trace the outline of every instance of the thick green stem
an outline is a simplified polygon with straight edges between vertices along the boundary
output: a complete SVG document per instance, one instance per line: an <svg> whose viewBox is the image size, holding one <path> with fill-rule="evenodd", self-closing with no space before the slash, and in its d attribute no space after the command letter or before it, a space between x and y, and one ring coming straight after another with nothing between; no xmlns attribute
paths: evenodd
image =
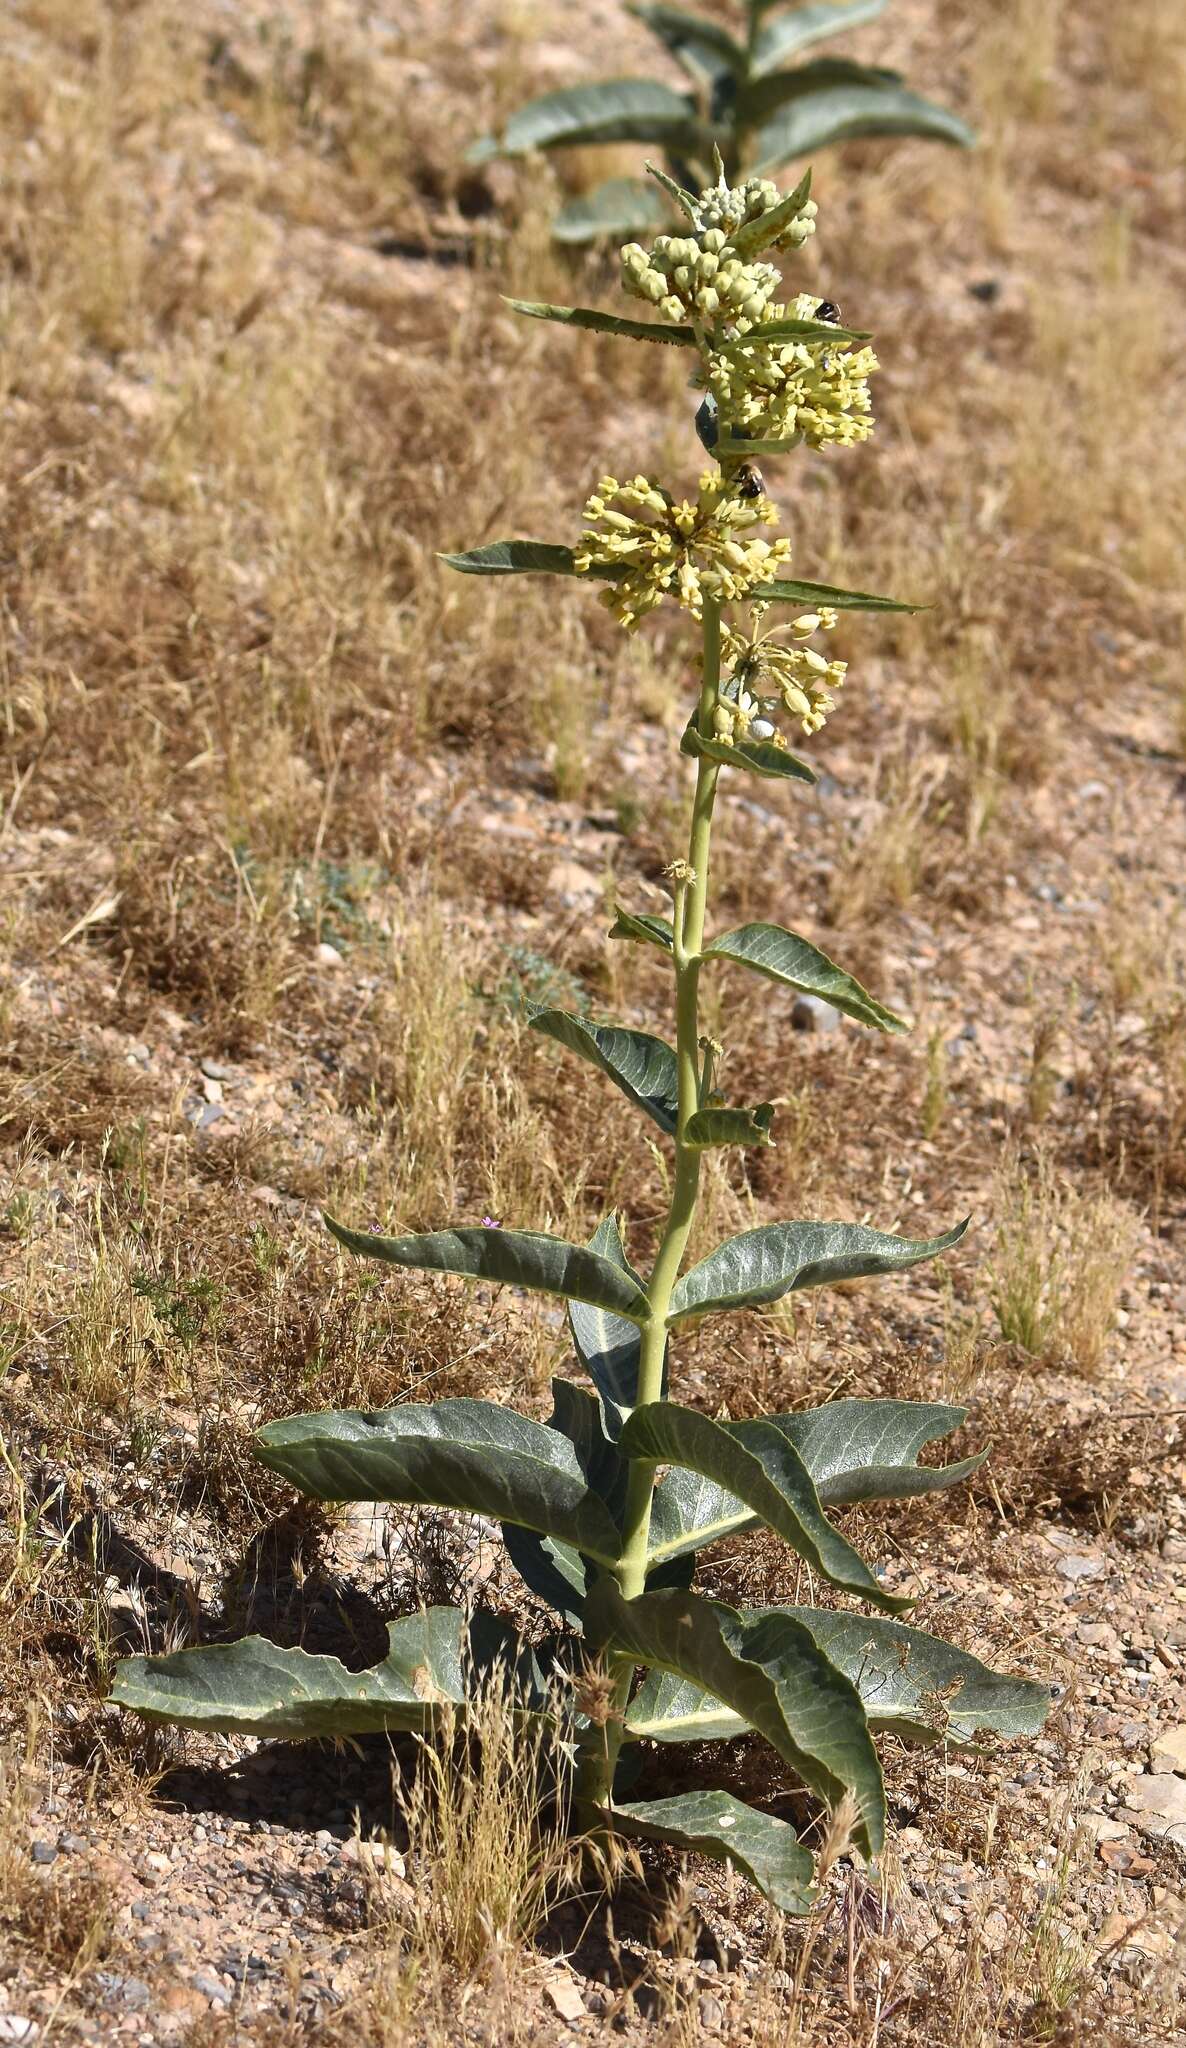
<svg viewBox="0 0 1186 2048"><path fill-rule="evenodd" d="M703 757L698 762L687 862L690 872L676 889L673 954L676 988L678 1108L673 1182L669 1213L647 1289L650 1317L641 1332L637 1401L639 1406L662 1399L669 1305L694 1218L699 1183L700 1151L684 1142L688 1121L700 1105L698 983L707 901L712 820L719 766ZM622 1594L630 1600L644 1592L655 1472L654 1464L634 1459L630 1465L623 1523L623 1542L616 1573ZM596 1752L586 1754L579 1789L581 1799L600 1808L608 1802L634 1666L631 1659L618 1657L611 1661L614 1690L613 1718L599 1731ZM702 682L697 719L700 730L710 736L720 674L720 605L704 597Z"/></svg>

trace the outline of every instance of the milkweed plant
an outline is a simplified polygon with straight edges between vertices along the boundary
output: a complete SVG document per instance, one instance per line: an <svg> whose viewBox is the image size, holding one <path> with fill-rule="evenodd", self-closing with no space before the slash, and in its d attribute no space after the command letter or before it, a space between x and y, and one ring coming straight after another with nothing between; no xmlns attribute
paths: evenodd
<svg viewBox="0 0 1186 2048"><path fill-rule="evenodd" d="M280 1739L449 1730L496 1685L565 1766L578 1830L660 1841L733 1863L786 1912L808 1912L815 1897L812 1852L786 1817L712 1787L638 1800L638 1768L654 1745L724 1742L756 1732L845 1832L852 1855L875 1860L884 1844L887 1806L875 1735L946 1746L1038 1731L1050 1697L1041 1683L1003 1674L897 1617L908 1607L835 1525L837 1509L951 1489L979 1467L985 1451L944 1465L919 1463L920 1452L964 1421L964 1409L938 1403L850 1398L754 1420L717 1420L673 1397L680 1336L703 1317L773 1303L795 1291L905 1270L957 1244L967 1224L917 1242L851 1222L780 1221L749 1229L687 1265L705 1150L770 1144L773 1106L732 1104L717 1084L721 1048L700 1030L700 979L733 965L829 1003L861 1027L895 1033L907 1026L808 940L772 922L707 934L713 816L719 790L753 776L809 785L816 778L789 738L816 735L833 709L846 666L824 651L842 611L912 610L891 599L788 578L791 552L757 464L800 448L841 449L871 434L869 337L841 325L837 308L807 292L787 298L773 256L797 248L815 225L809 175L785 198L763 178L730 187L724 168L696 195L658 175L685 218L681 234L622 249L622 285L654 318L515 302L524 315L687 351L706 466L694 493L680 498L645 475L600 479L574 546L509 539L443 558L454 570L477 575L554 574L588 583L628 633L662 604L679 608L700 633L700 687L680 745L695 774L687 852L669 864L670 918L621 905L610 938L656 951L672 973L676 1042L547 1007L530 1024L612 1081L673 1148L669 1207L649 1274L638 1271L613 1213L585 1245L492 1223L386 1238L326 1219L342 1246L365 1259L531 1289L566 1301L579 1380L557 1377L546 1424L480 1398L293 1416L263 1426L255 1441L261 1462L318 1500L432 1504L497 1522L513 1567L561 1626L526 1638L497 1615L436 1606L390 1623L388 1656L365 1672L258 1637L121 1663L114 1698L153 1720ZM762 1526L789 1544L828 1604L736 1608L693 1589L704 1547Z"/></svg>

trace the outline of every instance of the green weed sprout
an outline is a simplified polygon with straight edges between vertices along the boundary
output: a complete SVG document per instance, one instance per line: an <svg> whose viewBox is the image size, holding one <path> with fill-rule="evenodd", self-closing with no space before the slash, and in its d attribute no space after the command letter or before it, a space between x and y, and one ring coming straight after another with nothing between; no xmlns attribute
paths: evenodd
<svg viewBox="0 0 1186 2048"><path fill-rule="evenodd" d="M966 1224L916 1242L851 1222L780 1221L749 1229L686 1265L705 1150L770 1143L773 1107L732 1104L717 1086L718 1047L700 1032L700 978L733 966L825 1000L864 1028L897 1033L905 1024L808 940L772 923L706 934L714 805L723 777L814 781L784 730L819 731L844 671L815 647L843 610L910 610L891 599L786 578L789 551L755 462L801 445L842 446L869 434L869 347L810 294L786 302L770 254L797 244L809 212L809 177L784 198L762 180L731 189L724 174L700 194L676 190L685 233L622 252L626 291L656 306L652 323L585 309L522 305L524 314L686 350L702 394L696 425L716 454L693 498L679 500L644 476L599 483L575 547L515 538L443 558L468 575L555 574L589 582L628 631L662 603L681 607L701 632L701 685L680 747L696 773L688 847L669 867L671 918L619 907L611 939L657 951L674 979L675 1043L554 1007L535 1008L532 1026L612 1081L673 1148L670 1207L648 1276L635 1269L613 1213L585 1245L489 1223L386 1238L328 1222L348 1251L392 1266L464 1275L565 1300L577 1362L592 1388L558 1377L547 1424L480 1398L294 1416L265 1425L255 1441L261 1461L309 1495L327 1501L382 1499L469 1511L499 1524L514 1568L564 1626L527 1640L498 1615L434 1607L391 1623L389 1656L368 1672L258 1638L121 1663L114 1698L152 1719L287 1738L452 1728L497 1683L575 1771L574 1817L582 1828L662 1841L735 1863L783 1910L806 1912L814 1900L812 1855L787 1819L714 1788L634 1799L639 1751L759 1733L868 1860L881 1851L887 1818L876 1731L926 1744L1035 1733L1050 1697L1042 1684L1004 1675L895 1617L910 1601L891 1592L830 1518L845 1505L923 1495L965 1480L985 1453L940 1466L918 1463L919 1452L963 1422L962 1408L902 1400L836 1399L821 1407L737 1422L714 1419L671 1396L681 1332L704 1317L772 1303L797 1290L901 1271L956 1244ZM736 1609L691 1589L700 1550L765 1525L802 1559L809 1580L857 1603Z"/></svg>
<svg viewBox="0 0 1186 2048"><path fill-rule="evenodd" d="M565 147L644 142L663 149L668 171L686 185L707 183L712 149L719 147L731 185L746 175L765 175L834 143L865 136L915 136L971 148L975 134L959 116L912 91L896 71L835 57L800 58L813 44L871 21L883 11L887 0L821 0L788 8L775 0L742 0L743 21L735 35L717 19L666 5L634 4L630 8L690 79L690 90L681 93L660 79L621 78L549 92L517 109L499 136L479 139L467 154L471 163ZM662 193L643 179L614 177L566 204L553 224L555 238L573 244L664 227L670 215Z"/></svg>

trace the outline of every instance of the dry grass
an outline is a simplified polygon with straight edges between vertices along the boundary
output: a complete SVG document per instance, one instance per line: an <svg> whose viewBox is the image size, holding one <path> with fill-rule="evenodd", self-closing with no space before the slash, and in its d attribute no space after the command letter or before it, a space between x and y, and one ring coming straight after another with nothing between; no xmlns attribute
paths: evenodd
<svg viewBox="0 0 1186 2048"><path fill-rule="evenodd" d="M1006 1159L999 1182L997 1240L989 1284L992 1305L1003 1339L1037 1361L1068 1361L1089 1377L1101 1370L1115 1326L1121 1289L1130 1271L1140 1230L1132 1210L1106 1191L1087 1195L1056 1178L1047 1155L1041 1152L1033 1164L1026 1165L1015 1155Z"/></svg>

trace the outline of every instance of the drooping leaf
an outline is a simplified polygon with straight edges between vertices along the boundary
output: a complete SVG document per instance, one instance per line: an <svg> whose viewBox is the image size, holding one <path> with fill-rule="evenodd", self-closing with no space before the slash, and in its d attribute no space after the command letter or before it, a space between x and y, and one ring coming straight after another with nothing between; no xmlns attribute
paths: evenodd
<svg viewBox="0 0 1186 2048"><path fill-rule="evenodd" d="M748 1806L726 1792L693 1791L658 1800L615 1804L612 1817L615 1828L626 1836L662 1842L737 1866L780 1910L797 1915L811 1912L817 1894L811 1883L813 1859L789 1823Z"/></svg>
<svg viewBox="0 0 1186 2048"><path fill-rule="evenodd" d="M822 1504L836 1506L865 1501L914 1497L955 1486L976 1471L988 1455L987 1449L946 1466L922 1467L916 1461L922 1448L959 1427L966 1418L966 1409L945 1404L844 1398L811 1409L770 1417L769 1422L792 1440L810 1474ZM731 1425L743 1440L750 1423Z"/></svg>
<svg viewBox="0 0 1186 2048"><path fill-rule="evenodd" d="M817 779L813 770L804 762L785 749L765 741L746 741L730 744L705 737L699 733L693 722L686 730L681 741L681 752L692 758L708 758L728 766L736 767L769 779L791 779L813 785Z"/></svg>
<svg viewBox="0 0 1186 2048"><path fill-rule="evenodd" d="M496 1227L467 1228L391 1238L349 1229L326 1216L327 1229L352 1253L402 1267L482 1279L587 1302L640 1322L647 1320L649 1307L637 1280L594 1252L545 1233L506 1230Z"/></svg>
<svg viewBox="0 0 1186 2048"><path fill-rule="evenodd" d="M695 346L695 334L691 326L628 319L594 309L553 305L541 302L529 302L510 298L505 301L516 311L528 317L623 338L680 346Z"/></svg>
<svg viewBox="0 0 1186 2048"><path fill-rule="evenodd" d="M491 1402L465 1399L403 1406L376 1412L332 1411L287 1417L264 1426L257 1434L254 1447L262 1462L310 1496L325 1500L377 1499L454 1508L522 1526L560 1539L604 1562L616 1559L620 1537L606 1502L590 1488L572 1444L560 1432Z"/></svg>
<svg viewBox="0 0 1186 2048"><path fill-rule="evenodd" d="M755 141L753 175L765 175L793 158L810 155L837 142L872 136L916 136L970 149L975 143L975 132L957 115L900 85L890 86L879 80L822 88L781 108L760 130Z"/></svg>
<svg viewBox="0 0 1186 2048"><path fill-rule="evenodd" d="M810 196L812 175L809 167L791 193L784 196L777 205L754 219L744 222L730 233L724 254L733 254L748 262L768 248L799 214Z"/></svg>
<svg viewBox="0 0 1186 2048"><path fill-rule="evenodd" d="M623 1427L619 1445L625 1455L676 1465L701 1475L759 1517L829 1582L888 1611L898 1611L910 1602L887 1593L854 1549L827 1520L807 1468L790 1438L771 1423L747 1423L743 1441L738 1430L673 1402L657 1402L635 1409Z"/></svg>
<svg viewBox="0 0 1186 2048"><path fill-rule="evenodd" d="M673 946L673 928L670 920L656 915L629 913L618 904L615 908L615 923L609 934L610 938L628 939L636 942L652 944L670 953Z"/></svg>
<svg viewBox="0 0 1186 2048"><path fill-rule="evenodd" d="M839 967L828 956L800 936L774 924L754 923L720 935L704 947L702 957L727 960L748 967L788 988L818 996L859 1023L887 1032L898 1033L909 1029L905 1022L871 997L861 984Z"/></svg>
<svg viewBox="0 0 1186 2048"><path fill-rule="evenodd" d="M795 7L776 21L762 25L756 40L752 68L755 75L767 71L782 60L817 40L852 29L874 19L883 11L888 0L816 0L816 4ZM765 13L780 0L762 0L760 11Z"/></svg>
<svg viewBox="0 0 1186 2048"><path fill-rule="evenodd" d="M682 1591L650 1592L628 1603L610 1580L602 1580L591 1592L586 1609L586 1632L593 1643L632 1655L637 1661L703 1688L763 1735L816 1793L833 1806L850 1790L860 1809L857 1836L867 1853L877 1854L884 1836L884 1792L880 1768L855 1686L821 1654L809 1630L787 1617L764 1617L750 1625L733 1609Z"/></svg>
<svg viewBox="0 0 1186 2048"><path fill-rule="evenodd" d="M636 1323L608 1311L574 1300L569 1302L568 1317L578 1359L591 1377L601 1399L606 1432L613 1441L618 1436L624 1416L636 1402L641 1341ZM614 1213L605 1217L590 1242L589 1249L617 1266L642 1289L642 1284L628 1263Z"/></svg>
<svg viewBox="0 0 1186 2048"><path fill-rule="evenodd" d="M774 1105L765 1102L751 1109L722 1107L710 1107L694 1112L688 1121L684 1135L684 1143L696 1150L728 1146L763 1146L771 1144L770 1129L774 1116Z"/></svg>
<svg viewBox="0 0 1186 2048"><path fill-rule="evenodd" d="M569 199L553 222L551 231L555 239L568 244L582 244L604 237L631 237L660 230L668 221L668 211L658 190L646 180L633 178L615 178L602 182L590 192Z"/></svg>
<svg viewBox="0 0 1186 2048"><path fill-rule="evenodd" d="M501 153L512 156L538 149L620 141L659 142L673 148L695 148L703 136L693 100L652 79L625 78L557 90L535 99L518 109L507 123L500 142Z"/></svg>
<svg viewBox="0 0 1186 2048"><path fill-rule="evenodd" d="M555 1538L545 1537L515 1524L503 1522L500 1531L510 1561L528 1588L557 1612L576 1633L581 1632L587 1587L586 1564L580 1552Z"/></svg>
<svg viewBox="0 0 1186 2048"><path fill-rule="evenodd" d="M885 68L869 66L842 56L827 56L786 69L757 76L746 86L739 100L739 116L747 128L757 127L781 108L798 99L838 86L853 85L866 88L888 90L902 84L901 73Z"/></svg>
<svg viewBox="0 0 1186 2048"><path fill-rule="evenodd" d="M860 1691L871 1726L923 1743L945 1740L960 1745L972 1741L979 1730L1007 1738L1039 1734L1052 1702L1048 1685L992 1670L974 1657L929 1634L893 1620L863 1617L846 1612L795 1608L787 1610L806 1627L830 1662L849 1676Z"/></svg>
<svg viewBox="0 0 1186 2048"><path fill-rule="evenodd" d="M916 1463L919 1449L960 1424L967 1411L939 1404L846 1399L817 1408L763 1418L758 1430L775 1429L791 1442L805 1465L822 1506L846 1505L859 1501L913 1497L958 1484L980 1466L987 1451L945 1466L925 1467ZM675 1465L659 1481L653 1504L649 1553L655 1566L756 1526L759 1516L725 1486ZM744 1446L755 1423L743 1421L721 1425Z"/></svg>
<svg viewBox="0 0 1186 2048"><path fill-rule="evenodd" d="M260 1635L232 1644L182 1650L162 1657L130 1657L117 1665L111 1697L117 1704L146 1718L200 1729L288 1739L349 1736L388 1731L425 1731L433 1726L447 1703L456 1711L498 1664L508 1673L516 1696L528 1709L545 1707L544 1675L514 1630L486 1612L473 1615L467 1632L464 1615L452 1608L434 1607L388 1625L389 1650L383 1661L368 1671L350 1672L336 1657L281 1648Z"/></svg>
<svg viewBox="0 0 1186 2048"><path fill-rule="evenodd" d="M793 1607L782 1610L803 1624L835 1667L845 1672L859 1691L871 1729L925 1745L943 1741L957 1747L971 1742L980 1730L1004 1738L1037 1734L1044 1722L1052 1699L1049 1688L1035 1681L995 1672L967 1652L893 1619L860 1617L843 1611ZM629 1739L685 1742L731 1739L745 1732L746 1723L736 1712L693 1684L652 1671L631 1701L625 1727ZM749 1619L771 1610L746 1610Z"/></svg>
<svg viewBox="0 0 1186 2048"><path fill-rule="evenodd" d="M563 545L516 539L493 542L467 551L441 553L438 558L448 566L464 574L492 575L531 574L575 575L573 549Z"/></svg>
<svg viewBox="0 0 1186 2048"><path fill-rule="evenodd" d="M860 610L916 614L931 607L862 592L855 592L817 582L779 578L757 588L750 594L756 599L771 602L783 602L815 608L821 606L842 610Z"/></svg>
<svg viewBox="0 0 1186 2048"><path fill-rule="evenodd" d="M712 349L718 355L733 355L756 347L781 345L797 341L812 342L822 341L831 344L868 341L869 333L849 329L808 317L790 318L765 323L733 338L723 334L712 339Z"/></svg>
<svg viewBox="0 0 1186 2048"><path fill-rule="evenodd" d="M528 1018L529 1027L556 1041L605 1073L634 1105L639 1108L667 1135L675 1134L678 1111L678 1073L675 1053L665 1041L647 1033L619 1027L594 1025L574 1015L555 1009L537 1009Z"/></svg>
<svg viewBox="0 0 1186 2048"><path fill-rule="evenodd" d="M712 84L723 78L740 77L746 69L746 53L734 37L720 24L703 16L665 5L645 4L645 0L633 0L629 10L646 25L669 52L692 76Z"/></svg>
<svg viewBox="0 0 1186 2048"><path fill-rule="evenodd" d="M605 1501L615 1519L619 1520L628 1481L628 1463L605 1427L602 1405L597 1395L571 1381L558 1377L552 1379L553 1408L548 1427L563 1436L572 1447L579 1467L589 1488Z"/></svg>
<svg viewBox="0 0 1186 2048"><path fill-rule="evenodd" d="M932 1239L911 1241L849 1223L793 1223L762 1226L731 1239L676 1281L668 1322L716 1309L769 1303L794 1290L901 1271L954 1246L964 1236L970 1218L952 1230Z"/></svg>

